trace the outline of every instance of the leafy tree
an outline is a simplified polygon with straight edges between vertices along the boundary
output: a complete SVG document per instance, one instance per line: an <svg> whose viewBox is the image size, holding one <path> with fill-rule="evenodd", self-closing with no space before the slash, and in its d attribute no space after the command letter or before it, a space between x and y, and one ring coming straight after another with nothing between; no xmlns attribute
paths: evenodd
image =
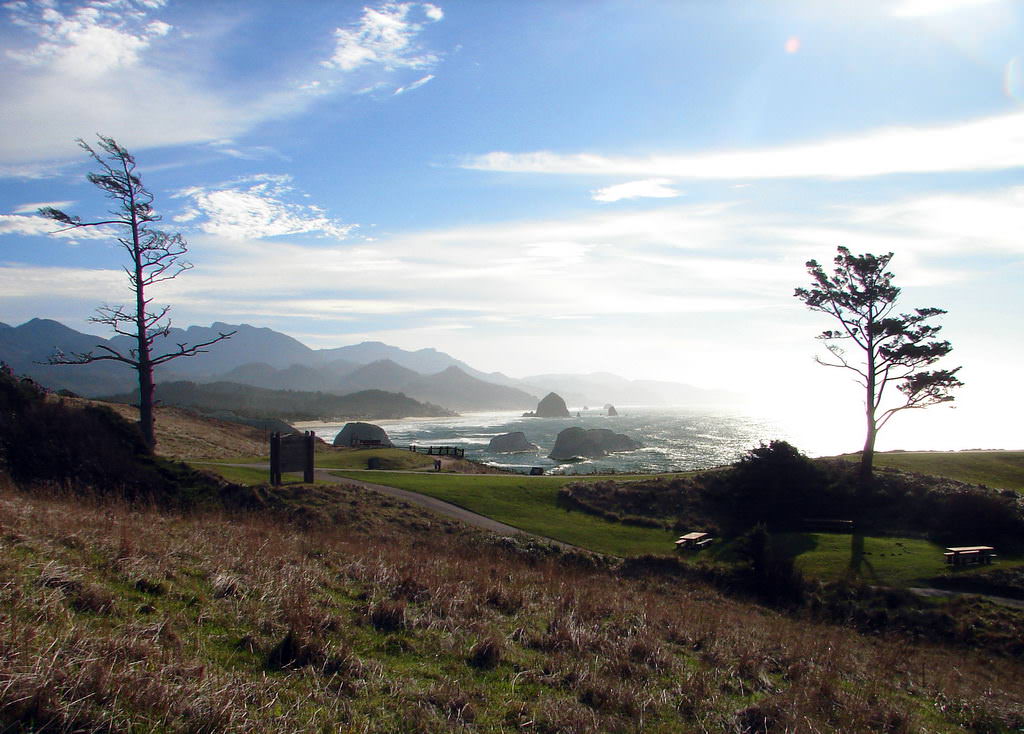
<svg viewBox="0 0 1024 734"><path fill-rule="evenodd" d="M134 157L113 139L99 135L98 151L81 139L77 141L99 167L100 171L88 173L87 179L114 202L108 217L88 222L52 207L41 208L38 213L65 226L59 231L95 227L111 227L120 230L114 237L129 255L130 264L123 267L135 297L133 306L100 306L91 321L108 326L117 334L132 338L135 345L124 353L108 345L98 345L94 351L67 355L59 351L48 360L50 364L80 365L103 361L115 361L129 365L137 372L139 387L139 425L144 443L150 452L156 445L154 427L154 368L177 358L194 356L206 351L206 347L230 337L235 332L221 333L214 339L193 345L177 344L178 348L154 355L154 342L170 334L169 305L150 310L151 298L147 296L147 288L163 281L173 279L193 266L182 257L188 252L187 244L179 233L171 234L153 227L161 218L152 207L153 196L135 172L136 164Z"/></svg>
<svg viewBox="0 0 1024 734"><path fill-rule="evenodd" d="M805 263L814 283L809 289L797 288L794 294L812 310L828 314L839 322L840 328L822 332L818 337L832 355L832 359L815 358L822 365L847 369L855 373L859 384L865 389L866 437L860 465L860 478L864 488L870 483L876 435L898 411L917 409L954 400L951 390L964 384L955 376L960 368L935 370L926 369L953 350L950 343L935 338L941 327L926 322L947 312L937 308L919 308L910 313L896 313L896 303L901 290L892 284L893 274L886 269L893 255L852 255L847 248L839 246L834 260L835 268L831 276L814 259ZM856 358L848 355L844 346L851 343L857 347Z"/></svg>

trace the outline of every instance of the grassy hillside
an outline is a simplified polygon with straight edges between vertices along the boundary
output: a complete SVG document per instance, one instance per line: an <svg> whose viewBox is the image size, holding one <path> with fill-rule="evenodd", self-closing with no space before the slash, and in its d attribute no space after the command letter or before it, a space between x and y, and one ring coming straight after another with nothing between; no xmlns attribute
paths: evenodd
<svg viewBox="0 0 1024 734"><path fill-rule="evenodd" d="M263 514L168 514L145 508L32 496L0 487L0 640L0 731L315 732L496 732L865 731L1012 731L1024 725L1021 660L972 652L977 626L957 627L956 618L968 609L927 607L913 613L950 625L961 640L950 647L918 646L908 640L862 636L848 629L796 619L723 596L697 582L623 572L536 546L495 541L382 499L338 489L317 496L334 511L327 525L306 530Z"/></svg>
<svg viewBox="0 0 1024 734"><path fill-rule="evenodd" d="M341 477L352 477L416 492L441 499L529 532L595 551L620 556L633 556L650 553L666 553L671 551L676 536L666 530L638 527L614 523L562 506L558 501L558 489L568 483L581 481L578 477L493 475L404 474L387 472L333 473Z"/></svg>
<svg viewBox="0 0 1024 734"><path fill-rule="evenodd" d="M888 452L875 454L875 466L882 468L886 467L948 478L968 483L984 485L990 487L1014 490L1024 494L1024 451L959 451L955 452ZM859 454L849 454L842 457L852 461L859 461Z"/></svg>

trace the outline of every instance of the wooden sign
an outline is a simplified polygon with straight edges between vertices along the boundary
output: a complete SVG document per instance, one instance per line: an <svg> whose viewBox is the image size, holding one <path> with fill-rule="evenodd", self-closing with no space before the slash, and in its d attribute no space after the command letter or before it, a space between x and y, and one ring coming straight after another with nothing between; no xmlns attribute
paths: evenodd
<svg viewBox="0 0 1024 734"><path fill-rule="evenodd" d="M307 431L303 435L272 433L270 440L270 482L275 485L281 485L281 472L303 472L303 481L311 484L314 480L314 460L315 432Z"/></svg>

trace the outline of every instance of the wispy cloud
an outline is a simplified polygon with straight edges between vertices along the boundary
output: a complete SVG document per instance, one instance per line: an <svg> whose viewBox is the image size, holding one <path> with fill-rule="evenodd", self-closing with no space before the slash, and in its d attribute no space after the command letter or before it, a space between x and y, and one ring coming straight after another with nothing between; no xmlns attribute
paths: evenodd
<svg viewBox="0 0 1024 734"><path fill-rule="evenodd" d="M35 214L41 208L46 207L50 207L58 209L66 209L76 202L67 200L68 201L54 201L27 203L19 205L13 209L13 214Z"/></svg>
<svg viewBox="0 0 1024 734"><path fill-rule="evenodd" d="M147 147L209 142L239 137L261 121L299 114L325 95L353 94L357 88L379 83L391 90L397 86L394 75L411 69L430 70L441 56L419 41L422 30L443 18L443 10L430 3L389 3L364 7L358 23L337 30L334 53L324 64L306 58L276 78L233 76L229 88L224 82L213 53L207 67L198 67L192 57L207 50L186 17L177 28L162 18L164 3L157 0L88 0L68 3L15 1L0 4L0 10L10 22L2 36L6 52L0 54L0 85L4 90L4 114L0 116L0 177L35 178L56 175L60 168L51 162L78 158L74 139L92 131L103 131L136 151ZM223 145L224 154L245 158L262 155L263 151ZM431 80L421 72L419 81L404 86L406 92Z"/></svg>
<svg viewBox="0 0 1024 734"><path fill-rule="evenodd" d="M324 62L324 66L349 72L367 65L379 65L388 70L403 68L421 69L433 66L440 59L436 54L420 47L415 39L427 23L437 22L444 17L440 8L430 3L404 2L399 3L387 3L377 8L365 7L360 21L351 27L335 29L336 45L332 56Z"/></svg>
<svg viewBox="0 0 1024 734"><path fill-rule="evenodd" d="M892 15L898 17L921 17L948 13L960 10L973 8L996 3L1003 0L900 0L891 11Z"/></svg>
<svg viewBox="0 0 1024 734"><path fill-rule="evenodd" d="M256 239L286 235L310 234L341 239L347 237L355 225L344 224L327 216L321 208L288 200L294 197L295 191L291 184L291 176L259 174L212 187L191 187L177 193L174 197L188 199L192 206L174 220L180 223L194 223L201 231L235 240Z"/></svg>
<svg viewBox="0 0 1024 734"><path fill-rule="evenodd" d="M115 3L96 0L86 4L67 14L61 13L53 3L10 3L6 6L11 13L13 23L27 29L41 39L36 45L27 49L8 49L7 56L24 64L34 66L49 66L70 78L96 77L114 69L132 67L138 62L140 53L156 39L166 36L173 28L164 21L147 19L147 13L163 4L123 0Z"/></svg>
<svg viewBox="0 0 1024 734"><path fill-rule="evenodd" d="M393 93L395 96L420 88L435 78L434 74L429 74L415 81L408 85L397 88Z"/></svg>
<svg viewBox="0 0 1024 734"><path fill-rule="evenodd" d="M672 198L681 196L681 192L671 187L671 179L663 178L654 178L609 186L591 192L591 197L595 200L605 202L614 202L625 199L646 198Z"/></svg>
<svg viewBox="0 0 1024 734"><path fill-rule="evenodd" d="M717 152L689 155L654 155L643 157L611 156L590 153L564 154L545 151L524 153L494 152L467 159L462 166L471 169L520 173L666 177L676 179L720 179L817 178L850 179L901 173L925 173L1013 169L1024 166L1024 111L941 126L887 128L845 138L766 149Z"/></svg>
<svg viewBox="0 0 1024 734"><path fill-rule="evenodd" d="M39 216L32 215L15 214L13 215L0 215L0 235L11 234L40 236L51 235L74 241L86 239L105 239L111 236L110 231L102 227L94 227L61 231L61 226L52 220ZM55 204L68 203L66 202L55 202Z"/></svg>

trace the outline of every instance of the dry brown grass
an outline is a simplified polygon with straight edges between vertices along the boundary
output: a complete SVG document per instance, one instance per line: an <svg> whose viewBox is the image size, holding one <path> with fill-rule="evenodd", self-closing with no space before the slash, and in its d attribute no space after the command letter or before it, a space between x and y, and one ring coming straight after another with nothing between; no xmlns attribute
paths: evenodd
<svg viewBox="0 0 1024 734"><path fill-rule="evenodd" d="M265 431L251 426L204 417L182 408L170 406L157 406L155 410L155 427L157 442L157 453L161 456L182 461L215 460L245 456L261 456L269 453L269 439ZM138 421L138 408L127 404L90 401L83 399L69 399L73 403L93 403L108 407L133 424Z"/></svg>
<svg viewBox="0 0 1024 734"><path fill-rule="evenodd" d="M814 624L726 598L712 589L657 577L625 578L601 567L526 556L451 525L421 525L422 517L400 507L371 509L374 496L362 497L362 515L377 518L372 528L345 525L304 530L258 515L182 515L116 504L33 497L5 488L0 497L0 731L356 731L360 732L465 731L587 732L1008 731L1024 726L1021 662L971 652L861 636L842 627Z"/></svg>

